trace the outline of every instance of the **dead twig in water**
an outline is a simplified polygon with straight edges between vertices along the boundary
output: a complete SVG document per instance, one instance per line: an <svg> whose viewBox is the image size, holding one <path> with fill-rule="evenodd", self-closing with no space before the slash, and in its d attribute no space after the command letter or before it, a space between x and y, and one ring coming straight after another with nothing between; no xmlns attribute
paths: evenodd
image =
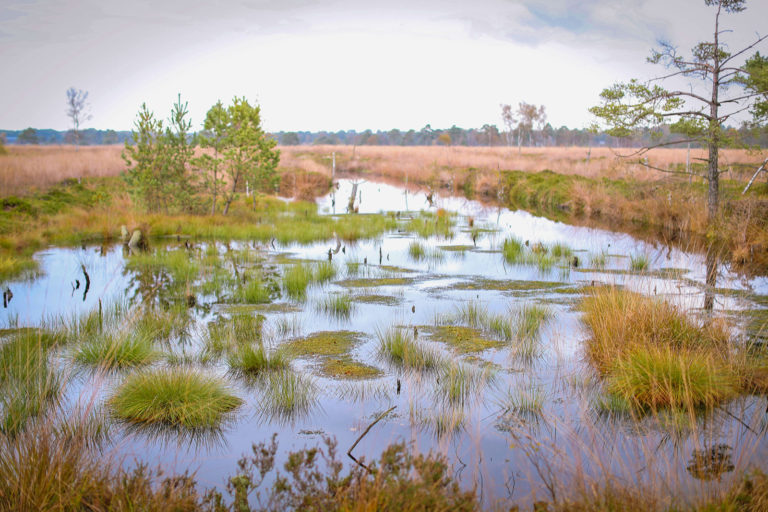
<svg viewBox="0 0 768 512"><path fill-rule="evenodd" d="M85 287L83 295L83 302L85 302L90 286L90 278L87 272L84 264L81 264L81 268L83 273L85 277Z"/></svg>
<svg viewBox="0 0 768 512"><path fill-rule="evenodd" d="M370 473L374 473L371 469L355 458L352 454L352 452L359 442L363 439L376 423L377 423L395 409L396 409L396 405L386 411L380 414L364 431L357 439L350 448L346 454L356 463L365 469Z"/></svg>

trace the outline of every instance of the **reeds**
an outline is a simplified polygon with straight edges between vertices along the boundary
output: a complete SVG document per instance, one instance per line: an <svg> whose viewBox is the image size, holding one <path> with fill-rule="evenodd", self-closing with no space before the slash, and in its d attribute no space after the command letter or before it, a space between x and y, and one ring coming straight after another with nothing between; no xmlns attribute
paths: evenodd
<svg viewBox="0 0 768 512"><path fill-rule="evenodd" d="M266 372L283 370L288 367L288 361L283 354L279 351L268 352L263 344L253 345L247 344L239 347L230 353L228 360L230 366L234 371L250 376L255 376L260 375Z"/></svg>
<svg viewBox="0 0 768 512"><path fill-rule="evenodd" d="M316 306L317 310L327 314L334 319L346 320L350 318L354 308L351 295L347 294L332 294L326 296L317 303Z"/></svg>
<svg viewBox="0 0 768 512"><path fill-rule="evenodd" d="M92 337L80 346L75 354L75 360L83 364L109 369L117 369L134 368L148 364L158 359L160 354L155 348L151 338L138 332L115 331Z"/></svg>
<svg viewBox="0 0 768 512"><path fill-rule="evenodd" d="M318 388L312 379L289 369L267 373L262 381L262 395L260 403L261 410L259 414L266 420L277 420L281 422L288 422L307 414L317 403Z"/></svg>

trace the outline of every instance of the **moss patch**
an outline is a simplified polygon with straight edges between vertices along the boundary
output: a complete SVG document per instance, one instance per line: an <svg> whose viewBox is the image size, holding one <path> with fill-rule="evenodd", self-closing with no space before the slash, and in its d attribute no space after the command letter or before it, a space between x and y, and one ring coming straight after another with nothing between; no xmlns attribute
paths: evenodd
<svg viewBox="0 0 768 512"><path fill-rule="evenodd" d="M365 337L363 333L351 331L344 330L340 331L323 331L314 333L306 337L292 340L283 345L286 353L294 357L319 356L340 356L349 352L351 348L361 341Z"/></svg>
<svg viewBox="0 0 768 512"><path fill-rule="evenodd" d="M380 277L378 278L345 279L336 283L343 287L352 288L376 287L385 286L406 286L414 283L416 279L403 277Z"/></svg>
<svg viewBox="0 0 768 512"><path fill-rule="evenodd" d="M346 356L339 358L334 357L325 359L320 366L320 372L325 376L338 379L350 379L352 380L376 378L382 374L381 370L377 368L352 359Z"/></svg>
<svg viewBox="0 0 768 512"><path fill-rule="evenodd" d="M354 302L382 305L394 306L399 304L403 301L400 298L392 296L375 294L366 294L364 295L358 295L353 297Z"/></svg>
<svg viewBox="0 0 768 512"><path fill-rule="evenodd" d="M438 245L438 249L445 251L456 252L464 252L469 251L474 249L474 246L470 245Z"/></svg>
<svg viewBox="0 0 768 512"><path fill-rule="evenodd" d="M487 290L529 293L543 291L555 292L557 291L572 290L576 293L572 285L562 282L509 280L475 279L475 280L460 282L441 289L458 290Z"/></svg>
<svg viewBox="0 0 768 512"><path fill-rule="evenodd" d="M504 342L485 337L479 329L463 326L458 326L448 325L446 326L423 326L419 327L420 332L424 333L428 339L445 343L462 353L479 352L492 348L498 348L504 346Z"/></svg>

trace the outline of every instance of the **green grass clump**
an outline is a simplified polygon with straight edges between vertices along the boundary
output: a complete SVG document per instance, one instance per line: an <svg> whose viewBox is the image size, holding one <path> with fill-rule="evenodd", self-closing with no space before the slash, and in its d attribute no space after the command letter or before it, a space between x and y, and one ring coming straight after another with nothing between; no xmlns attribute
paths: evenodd
<svg viewBox="0 0 768 512"><path fill-rule="evenodd" d="M296 300L304 300L306 297L307 289L313 278L313 271L311 266L307 264L295 264L283 275L283 287L289 298Z"/></svg>
<svg viewBox="0 0 768 512"><path fill-rule="evenodd" d="M408 253L411 259L418 261L422 260L426 255L426 250L425 246L421 243L417 241L412 241L409 245L408 249Z"/></svg>
<svg viewBox="0 0 768 512"><path fill-rule="evenodd" d="M228 359L229 365L234 371L251 376L258 375L270 371L282 370L288 367L288 361L280 351L269 353L262 344L254 345L249 344L241 346L232 352Z"/></svg>
<svg viewBox="0 0 768 512"><path fill-rule="evenodd" d="M642 272L648 270L650 265L649 260L647 255L643 254L634 254L630 256L630 270L637 272Z"/></svg>
<svg viewBox="0 0 768 512"><path fill-rule="evenodd" d="M520 263L522 261L524 254L524 245L521 240L515 237L508 237L504 242L502 248L502 255L507 263L512 264Z"/></svg>
<svg viewBox="0 0 768 512"><path fill-rule="evenodd" d="M685 410L702 407L711 407L733 395L748 385L749 377L743 366L736 361L730 346L729 333L722 323L710 321L699 326L676 307L663 301L613 287L601 287L593 290L582 302L585 323L591 328L592 336L587 342L587 354L605 378L609 391L633 405L642 409L668 408Z"/></svg>
<svg viewBox="0 0 768 512"><path fill-rule="evenodd" d="M151 338L138 332L114 331L90 339L80 346L75 355L75 360L82 364L110 369L134 368L148 364L158 359L160 354L155 349Z"/></svg>
<svg viewBox="0 0 768 512"><path fill-rule="evenodd" d="M451 404L463 404L469 399L471 395L479 395L481 386L493 379L493 373L487 370L481 371L470 365L453 362L446 362L440 366L438 371L437 388L438 395Z"/></svg>
<svg viewBox="0 0 768 512"><path fill-rule="evenodd" d="M279 421L291 421L309 412L316 403L318 390L316 385L312 379L287 369L286 370L267 373L263 382L263 392L261 402L261 414L270 420L275 419Z"/></svg>
<svg viewBox="0 0 768 512"><path fill-rule="evenodd" d="M453 236L453 228L455 223L452 215L444 210L441 209L434 213L422 211L419 217L410 220L406 226L406 230L417 234L422 238L426 239L435 236L450 240Z"/></svg>
<svg viewBox="0 0 768 512"><path fill-rule="evenodd" d="M161 425L194 429L216 428L227 414L239 407L244 402L232 393L223 381L188 368L171 368L132 374L119 386L108 402L115 416L130 423L145 425Z"/></svg>
<svg viewBox="0 0 768 512"><path fill-rule="evenodd" d="M12 436L21 432L29 420L39 415L50 405L57 401L63 380L49 362L50 351L66 341L66 335L61 331L32 328L22 328L11 332L2 342L0 348L0 431Z"/></svg>
<svg viewBox="0 0 768 512"><path fill-rule="evenodd" d="M542 327L552 315L550 309L545 306L534 304L526 304L513 312L514 321L518 340L523 341L537 338Z"/></svg>
<svg viewBox="0 0 768 512"><path fill-rule="evenodd" d="M605 269L607 262L607 257L606 252L602 251L599 253L591 255L590 260L590 264L593 268L600 269Z"/></svg>
<svg viewBox="0 0 768 512"><path fill-rule="evenodd" d="M569 258L573 256L573 252L572 248L565 244L561 242L557 242L549 248L549 253L555 258L561 259L564 258Z"/></svg>
<svg viewBox="0 0 768 512"><path fill-rule="evenodd" d="M330 261L323 261L316 264L314 270L312 280L318 283L325 283L335 278L337 274L337 270L335 265Z"/></svg>
<svg viewBox="0 0 768 512"><path fill-rule="evenodd" d="M272 298L272 293L268 286L257 276L253 276L244 283L238 283L232 295L232 302L246 304L263 304L271 302Z"/></svg>
<svg viewBox="0 0 768 512"><path fill-rule="evenodd" d="M320 300L316 306L319 311L323 312L336 319L349 319L353 310L352 296L346 294L331 294Z"/></svg>
<svg viewBox="0 0 768 512"><path fill-rule="evenodd" d="M208 356L218 356L225 352L230 352L246 344L261 343L263 336L263 325L266 318L262 315L249 312L233 313L229 318L221 318L214 322L209 323L207 336L204 341L205 349Z"/></svg>
<svg viewBox="0 0 768 512"><path fill-rule="evenodd" d="M169 250L166 248L161 248L153 251L145 252L140 251L131 255L126 264L126 269L144 274L159 275L165 274L170 276L175 285L181 285L194 282L200 270L199 263L186 251L181 249L175 250Z"/></svg>
<svg viewBox="0 0 768 512"><path fill-rule="evenodd" d="M504 413L512 413L524 417L530 418L541 417L543 410L543 406L545 398L544 394L540 388L534 385L530 385L516 390L508 390L498 403L504 411Z"/></svg>
<svg viewBox="0 0 768 512"><path fill-rule="evenodd" d="M420 371L425 370L432 370L437 368L441 362L440 356L435 352L420 345L407 330L392 327L385 330L377 330L377 336L379 343L379 352L386 359L392 363L403 368Z"/></svg>
<svg viewBox="0 0 768 512"><path fill-rule="evenodd" d="M608 391L641 408L646 409L670 408L687 410L702 407L710 408L720 402L735 395L737 384L735 376L721 363L703 353L676 350L667 347L633 351L614 362L609 370L607 381Z"/></svg>

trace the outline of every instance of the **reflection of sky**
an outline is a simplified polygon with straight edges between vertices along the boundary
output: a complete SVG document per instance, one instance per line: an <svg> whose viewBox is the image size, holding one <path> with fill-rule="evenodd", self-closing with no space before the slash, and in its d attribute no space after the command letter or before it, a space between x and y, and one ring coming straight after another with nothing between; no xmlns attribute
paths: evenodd
<svg viewBox="0 0 768 512"><path fill-rule="evenodd" d="M141 432L122 437L117 427L112 450L131 464L134 458L179 471L194 469L202 486L221 485L236 468L235 462L255 441L266 440L278 430L281 453L318 443L317 430L336 436L343 454L377 414L397 404L393 417L378 424L356 448L355 455L377 456L386 444L400 439L413 440L420 449L436 448L469 465L460 478L471 485L478 463L485 473L485 491L492 496L505 496L507 479L515 479L517 496L526 496L530 488L524 472L532 469L520 443L504 430L518 420L501 414L499 402L506 391L537 387L544 395L547 421L514 427L530 429L543 447L553 443L572 454L588 448L590 456L621 472L644 462L643 443L656 446L664 437L652 430L640 435L628 435L625 427L589 416L590 405L567 384L575 373L584 377L582 343L586 333L573 306L578 286L595 280L626 285L647 293L656 292L695 308L702 302L703 256L640 241L628 235L558 223L519 211L485 207L478 202L457 198L436 198L436 206L473 216L476 226L500 230L481 234L475 250L460 252L445 251L443 260L416 262L408 256L408 246L415 240L411 234L391 233L376 239L350 244L332 257L343 280L348 262L369 262L359 269L359 277L383 275L378 266L380 249L383 264L415 270L413 285L350 290L354 293L377 293L399 298L397 306L356 304L350 320L336 320L318 312L315 305L328 294L348 292L338 284L310 288L301 312L267 313L267 332L285 315L298 317L304 334L326 330L349 329L365 333L365 340L353 349L351 357L387 370L384 376L365 385L382 387L384 396L358 401L338 397L345 384L318 376L315 361L295 360L293 366L312 376L321 390L318 407L288 423L266 420L258 414L261 391L232 378L232 384L247 403L218 438L200 442L151 437ZM399 374L377 358L376 329L396 325L419 327L433 324L436 313L453 313L458 303L479 299L491 312L502 313L527 303L545 301L552 310L553 320L541 330L541 357L529 364L516 359L508 348L488 350L481 357L498 365L497 380L464 408L465 429L457 436L435 437L434 419L440 406L434 399L435 377ZM123 276L122 247L114 246L101 256L97 247L82 249L51 248L38 254L44 274L36 280L9 283L15 295L10 308L2 312L1 325L6 326L16 317L20 323L33 323L48 315L68 315L96 308L99 297L105 302L126 295L127 277ZM576 250L585 265L591 253L648 254L652 271L663 267L688 269L687 281L558 269L546 273L529 266L508 266L497 251L510 233L532 243L564 242ZM482 279L563 282L570 293L538 290L526 295L501 291L452 289L452 285ZM360 213L406 210L406 196L400 188L374 183L361 183ZM766 451L736 420L718 416L708 427L712 439L732 445L755 443L758 448L742 457L743 464ZM306 245L292 244L267 253L267 257L288 252L292 257L325 260L332 241ZM456 236L450 240L422 240L431 250L440 251L439 245L473 245L465 217L456 217ZM661 452L685 460L662 468L687 478L684 465L696 443L687 439ZM733 412L748 423L765 406L752 400ZM123 375L117 374L96 380L98 402ZM429 209L424 193L408 193L408 210ZM718 297L718 308L749 306L748 298ZM337 195L337 211L346 206L351 183L342 179ZM91 290L83 303L81 262L91 275ZM69 388L70 400L90 387L79 376ZM628 269L628 257L609 257L608 269ZM724 287L743 288L743 283L726 272ZM226 376L226 364L207 366L204 371ZM765 280L757 279L745 283L765 293ZM423 331L419 337L428 345L445 353L443 344L425 339ZM318 200L321 211L330 209L330 197ZM401 378L402 394L395 395L395 378ZM228 311L224 303L213 308L213 315ZM81 288L72 295L73 279L81 279ZM211 316L200 317L200 332Z"/></svg>

